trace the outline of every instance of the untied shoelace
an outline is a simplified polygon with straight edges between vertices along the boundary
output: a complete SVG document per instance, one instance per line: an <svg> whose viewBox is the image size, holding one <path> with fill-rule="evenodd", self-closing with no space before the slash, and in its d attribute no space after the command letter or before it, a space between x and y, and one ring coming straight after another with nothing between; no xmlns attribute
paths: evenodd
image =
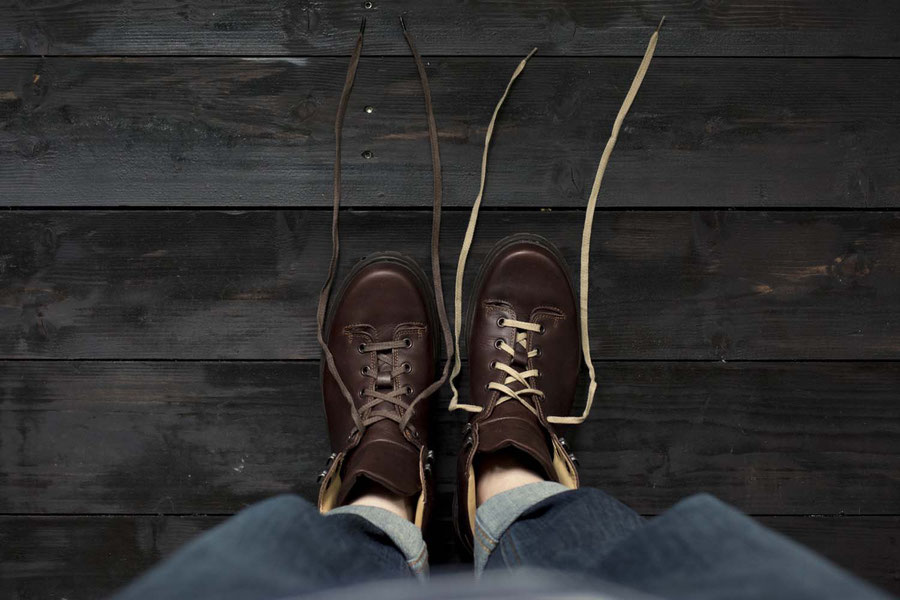
<svg viewBox="0 0 900 600"><path fill-rule="evenodd" d="M589 197L583 226L580 261L580 285L579 296L580 338L583 358L589 374L589 386L584 410L580 416L551 415L546 418L549 423L560 424L581 424L590 413L597 387L595 370L591 359L588 332L588 293L590 244L594 213L603 176L623 122L630 108L648 69L657 44L659 31L665 19L663 18L650 38L641 63L615 119L611 133L600 159ZM462 285L466 262L472 242L484 191L488 154L497 116L515 81L523 71L527 62L536 52L536 47L518 64L496 106L487 129L482 158L479 190L473 205L459 256L455 281L454 306L454 322L455 356L453 368L449 378L452 394L449 410L459 409L470 412L481 412L482 406L460 403L455 381L461 370L461 363L459 350L462 316ZM522 378L530 371L514 376L511 372L503 384L493 384L491 388L506 394L499 400L517 399L531 411L536 411L523 397L526 393L537 391L529 389L514 391L504 384Z"/></svg>
<svg viewBox="0 0 900 600"><path fill-rule="evenodd" d="M429 83L423 62L408 31L403 16L400 21L404 36L414 59L423 91L428 127L433 175L433 204L430 258L435 301L447 357L440 377L421 391L410 401L402 415L397 421L401 430L406 429L418 403L435 392L446 382L454 349L443 297L440 267L439 247L442 195L442 181L437 129L434 117ZM339 211L341 195L341 138L343 123L362 49L365 23L363 19L347 72L335 119L335 150L333 192L333 206L331 230L332 238L332 254L327 277L318 299L317 318L317 338L324 355L327 367L348 404L356 430L361 433L374 421L384 417L364 419L356 407L353 397L339 374L332 354L324 340L325 319L332 286L337 269L339 254ZM373 408L377 402L370 402L364 405L367 410ZM379 399L401 405L396 399Z"/></svg>

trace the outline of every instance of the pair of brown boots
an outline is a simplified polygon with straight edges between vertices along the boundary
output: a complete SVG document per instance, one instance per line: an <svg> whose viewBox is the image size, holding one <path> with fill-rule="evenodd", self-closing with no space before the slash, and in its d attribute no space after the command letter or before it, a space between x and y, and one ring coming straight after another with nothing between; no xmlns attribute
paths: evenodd
<svg viewBox="0 0 900 600"><path fill-rule="evenodd" d="M434 381L440 336L433 295L424 272L413 260L397 254L378 254L361 261L348 276L332 303L326 322L326 342L343 383L352 394L361 429L336 379L326 367L323 378L324 400L333 455L323 475L319 498L319 510L327 511L346 502L358 490L374 484L413 501L416 526L425 526L433 503L433 449L428 445L429 400L425 398L410 407L417 395ZM534 235L517 235L498 242L480 270L466 321L470 404L478 407L465 427L459 459L456 518L459 535L470 548L475 514L475 465L480 454L512 450L548 479L575 488L579 484L573 457L547 417L568 415L573 402L580 360L577 304L566 265L554 245Z"/></svg>
<svg viewBox="0 0 900 600"><path fill-rule="evenodd" d="M459 456L455 508L457 529L463 542L471 549L476 507L476 472L480 456L500 452L512 455L535 472L571 488L579 487L575 460L555 425L582 423L590 410L596 386L587 337L588 272L591 228L602 177L624 119L647 70L657 43L658 31L654 32L636 75L615 120L591 189L582 234L579 301L575 296L564 260L553 245L536 235L519 234L499 242L484 261L471 296L465 334L461 334L462 278L485 185L488 149L501 106L534 50L519 63L498 103L486 132L480 186L460 253L454 294L455 336L451 334L443 302L439 258L440 217L442 186L438 139L426 69L401 18L401 24L422 85L431 151L434 195L431 246L432 287L423 271L412 259L393 253L374 255L357 264L334 299L329 300L338 261L338 219L341 194L341 131L362 49L364 22L353 51L335 119L336 140L331 264L318 308L319 341L324 353L323 391L332 451L321 477L318 507L325 513L373 486L410 501L416 526L425 526L433 504L433 452L428 443L429 402L448 378L454 393L449 406L473 413L465 429ZM461 404L452 380L460 371L459 339L468 339L469 401ZM583 415L569 417L582 355L590 377ZM439 377L435 377L439 340L443 339L448 360ZM450 358L456 358L453 373L448 373Z"/></svg>

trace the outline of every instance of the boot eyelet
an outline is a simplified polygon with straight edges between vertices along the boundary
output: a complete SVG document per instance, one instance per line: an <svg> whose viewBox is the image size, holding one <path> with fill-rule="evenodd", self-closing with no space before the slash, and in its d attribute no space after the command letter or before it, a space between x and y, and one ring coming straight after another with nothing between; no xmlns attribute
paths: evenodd
<svg viewBox="0 0 900 600"><path fill-rule="evenodd" d="M366 349L366 345L365 343L361 343L358 347L358 352L361 354L365 353Z"/></svg>
<svg viewBox="0 0 900 600"><path fill-rule="evenodd" d="M407 385L405 388L405 393L408 395L412 395L413 391L413 389L411 386Z"/></svg>
<svg viewBox="0 0 900 600"><path fill-rule="evenodd" d="M505 325L505 319L502 317L501 317L497 319L497 325L500 327L504 327Z"/></svg>
<svg viewBox="0 0 900 600"><path fill-rule="evenodd" d="M492 360L489 365L489 366L491 369L495 369L496 368L497 362L496 360Z"/></svg>
<svg viewBox="0 0 900 600"><path fill-rule="evenodd" d="M360 398L364 398L365 396L365 389L360 389L358 393L358 394Z"/></svg>
<svg viewBox="0 0 900 600"><path fill-rule="evenodd" d="M540 324L539 328L538 333L542 335L545 333L545 326L542 324Z"/></svg>
<svg viewBox="0 0 900 600"><path fill-rule="evenodd" d="M501 349L501 347L504 342L505 341L501 339L497 339L494 344L495 348L500 349Z"/></svg>
<svg viewBox="0 0 900 600"><path fill-rule="evenodd" d="M411 339L407 337L402 340L406 348L411 348L412 344L412 343Z"/></svg>
<svg viewBox="0 0 900 600"><path fill-rule="evenodd" d="M402 366L404 370L405 373L410 373L412 369L410 363L403 363Z"/></svg>
<svg viewBox="0 0 900 600"><path fill-rule="evenodd" d="M490 392L492 390L489 387L489 383L487 383L484 385L484 389L486 392Z"/></svg>
<svg viewBox="0 0 900 600"><path fill-rule="evenodd" d="M367 365L366 365L362 367L360 371L362 375L367 376L368 376L371 370L369 366Z"/></svg>
<svg viewBox="0 0 900 600"><path fill-rule="evenodd" d="M542 355L542 351L540 347L535 347L534 349L536 353L535 356L535 358L541 357Z"/></svg>

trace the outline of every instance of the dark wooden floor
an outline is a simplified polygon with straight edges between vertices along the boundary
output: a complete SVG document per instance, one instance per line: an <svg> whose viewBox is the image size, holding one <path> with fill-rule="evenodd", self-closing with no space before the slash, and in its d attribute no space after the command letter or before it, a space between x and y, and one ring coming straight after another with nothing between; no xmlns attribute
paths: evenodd
<svg viewBox="0 0 900 600"><path fill-rule="evenodd" d="M540 51L517 84L498 122L483 215L470 262L474 266L500 236L528 229L553 239L576 268L583 206L610 125L651 31L663 13L667 18L655 60L626 122L603 186L592 254L592 343L601 385L591 420L575 434L585 479L652 516L692 491L710 491L888 590L900 593L900 212L900 133L900 7L893 0L806 2L800 0L451 2L165 0L0 2L0 360L0 598L100 598L201 531L256 500L290 489L312 498L326 432L319 397L313 306L326 269L334 110L359 19L368 18L366 48L345 128L344 268L372 250L392 248L426 261L430 172L420 86L396 21L403 12L428 63L442 145L447 209L442 256L446 289L450 289L456 254L476 187L483 133L502 87L520 57L536 44ZM440 511L430 536L436 561L456 560L448 513L460 417L441 412L436 424Z"/></svg>

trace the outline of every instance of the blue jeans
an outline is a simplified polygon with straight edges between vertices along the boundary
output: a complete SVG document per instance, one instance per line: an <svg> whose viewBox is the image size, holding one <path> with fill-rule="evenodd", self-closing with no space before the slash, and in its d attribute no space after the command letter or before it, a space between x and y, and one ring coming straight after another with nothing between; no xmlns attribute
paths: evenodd
<svg viewBox="0 0 900 600"><path fill-rule="evenodd" d="M760 598L861 599L887 596L796 543L766 528L707 494L690 497L649 521L603 492L587 488L568 492L556 484L542 483L498 495L479 508L476 518L476 569L483 577L440 576L423 583L410 576L425 575L427 556L415 526L381 509L343 510L324 516L300 497L287 495L260 502L206 533L121 591L115 600L178 598L229 600L260 600L314 595L320 598L365 596L369 600L408 598L528 598L573 596L629 600L641 598Z"/></svg>

